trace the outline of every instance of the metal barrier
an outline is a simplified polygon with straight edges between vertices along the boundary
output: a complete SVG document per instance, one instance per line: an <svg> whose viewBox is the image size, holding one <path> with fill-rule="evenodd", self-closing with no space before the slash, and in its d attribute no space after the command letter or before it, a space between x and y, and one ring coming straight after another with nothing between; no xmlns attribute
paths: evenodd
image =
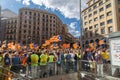
<svg viewBox="0 0 120 80"><path fill-rule="evenodd" d="M111 67L112 67L110 63L103 63L99 64L94 61L92 61L80 60L78 64L79 64L79 70L84 72L92 74L97 77L103 77L104 75L108 76L112 76L112 71L111 73L112 69ZM117 70L119 70L117 74L116 72L117 75L114 77L120 77L120 68Z"/></svg>
<svg viewBox="0 0 120 80"><path fill-rule="evenodd" d="M12 80L17 80L18 77L19 79L20 80L26 80L33 79L33 80L35 79L48 78L52 76L61 75L63 75L71 73L76 73L77 71L81 71L82 73L82 71L87 73L91 73L97 77L98 76L103 76L104 74L112 76L111 75L111 65L109 64L98 64L94 61L78 60L80 61L66 61L56 62L48 63L45 65L41 65L39 64L35 65L31 64L27 64L26 66L21 65L17 65L11 66L11 69L7 69L7 68L0 67L0 69L5 70L11 74L12 74ZM4 76L8 76L9 75L5 73L4 75L4 72L0 73L0 74Z"/></svg>
<svg viewBox="0 0 120 80"><path fill-rule="evenodd" d="M56 62L48 63L45 65L40 65L38 64L37 66L33 66L32 64L27 65L26 67L26 71L24 72L26 72L26 76L30 77L34 79L35 77L35 79L39 78L37 79L42 78L46 78L57 75L61 75L75 72L77 71L77 67L75 63L75 60L74 62L72 61L63 61L59 62ZM24 70L19 70L22 71Z"/></svg>
<svg viewBox="0 0 120 80"><path fill-rule="evenodd" d="M79 64L79 70L82 71L83 71L96 74L97 72L97 65L95 61L92 61L80 60L78 64Z"/></svg>
<svg viewBox="0 0 120 80"><path fill-rule="evenodd" d="M10 70L10 67L4 67L0 66L0 80L31 80L29 78L25 77L24 76L14 72Z"/></svg>

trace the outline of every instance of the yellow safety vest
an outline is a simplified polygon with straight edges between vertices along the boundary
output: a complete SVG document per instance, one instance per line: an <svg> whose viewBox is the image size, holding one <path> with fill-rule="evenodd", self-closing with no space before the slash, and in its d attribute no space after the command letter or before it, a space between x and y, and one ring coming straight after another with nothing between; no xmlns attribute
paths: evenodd
<svg viewBox="0 0 120 80"><path fill-rule="evenodd" d="M55 59L54 55L50 55L49 57L49 61L47 62L54 62L54 57Z"/></svg>

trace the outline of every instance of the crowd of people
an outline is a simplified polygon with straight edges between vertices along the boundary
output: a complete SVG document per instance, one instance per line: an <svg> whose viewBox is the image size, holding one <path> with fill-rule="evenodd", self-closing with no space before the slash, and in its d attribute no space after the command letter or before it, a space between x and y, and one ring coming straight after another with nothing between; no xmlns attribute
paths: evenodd
<svg viewBox="0 0 120 80"><path fill-rule="evenodd" d="M98 48L93 50L89 48L85 49L84 48L82 52L81 49L76 49L71 48L67 49L43 49L33 50L27 49L29 50L23 49L22 49L19 51L8 50L0 51L0 67L2 67L3 67L16 73L20 73L22 69L25 73L33 78L43 77L50 76L56 73L57 74L58 74L62 71L65 71L65 73L69 73L70 69L71 70L75 72L77 71L77 67L80 66L82 66L83 69L87 71L96 69L95 68L95 64L97 64L97 71L98 75L104 76L103 75L103 63L108 63L110 62L109 55L109 50L105 48ZM4 70L1 68L0 69L0 73L8 74L8 71ZM5 77L0 74L0 78L1 80L5 80ZM77 64L79 63L80 60L81 62L81 64ZM57 69L54 67L57 66Z"/></svg>

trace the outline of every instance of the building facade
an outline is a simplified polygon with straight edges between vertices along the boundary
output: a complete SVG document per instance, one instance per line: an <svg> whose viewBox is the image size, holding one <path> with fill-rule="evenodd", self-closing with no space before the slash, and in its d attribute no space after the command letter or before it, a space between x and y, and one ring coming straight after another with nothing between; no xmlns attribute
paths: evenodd
<svg viewBox="0 0 120 80"><path fill-rule="evenodd" d="M4 19L2 25L5 26L4 31L4 40L7 40L7 42L16 42L16 38L17 34L16 35L17 29L17 18L11 18L7 19Z"/></svg>
<svg viewBox="0 0 120 80"><path fill-rule="evenodd" d="M45 40L50 39L52 36L57 35L64 35L65 32L66 34L64 27L66 27L58 17L54 14L44 11L43 11L36 9L25 8L21 8L19 11L18 21L17 36L18 34L17 39L17 41L20 43L27 44L33 42L40 45L46 42L45 41ZM64 37L63 38L64 40Z"/></svg>
<svg viewBox="0 0 120 80"><path fill-rule="evenodd" d="M25 8L21 8L19 11L19 13L17 17L12 17L14 18L8 17L10 18L6 17L2 18L2 36L3 34L2 39L3 39L2 41L6 40L7 42L11 42L20 43L24 45L26 45L30 43L34 43L40 45L41 45L46 42L45 41L49 39L53 36L59 35L62 36L62 42L60 43L70 43L74 41L74 37L69 33L68 34L68 29L66 24L63 24L61 20L54 14L53 13L49 13L49 12L36 9ZM10 10L11 14L13 13Z"/></svg>
<svg viewBox="0 0 120 80"><path fill-rule="evenodd" d="M99 40L104 38L106 39L108 38L108 34L113 32L120 31L120 0L89 0L87 3L88 7L82 11L83 20L84 32L84 44L88 44L90 42L94 42L94 41L98 42Z"/></svg>

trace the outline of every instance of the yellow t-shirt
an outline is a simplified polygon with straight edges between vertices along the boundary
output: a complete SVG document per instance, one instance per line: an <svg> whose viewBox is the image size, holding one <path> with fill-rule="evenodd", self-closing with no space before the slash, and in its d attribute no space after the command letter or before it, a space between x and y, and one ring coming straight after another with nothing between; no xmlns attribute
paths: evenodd
<svg viewBox="0 0 120 80"><path fill-rule="evenodd" d="M102 55L103 59L108 60L109 59L109 55L105 52L102 52Z"/></svg>

